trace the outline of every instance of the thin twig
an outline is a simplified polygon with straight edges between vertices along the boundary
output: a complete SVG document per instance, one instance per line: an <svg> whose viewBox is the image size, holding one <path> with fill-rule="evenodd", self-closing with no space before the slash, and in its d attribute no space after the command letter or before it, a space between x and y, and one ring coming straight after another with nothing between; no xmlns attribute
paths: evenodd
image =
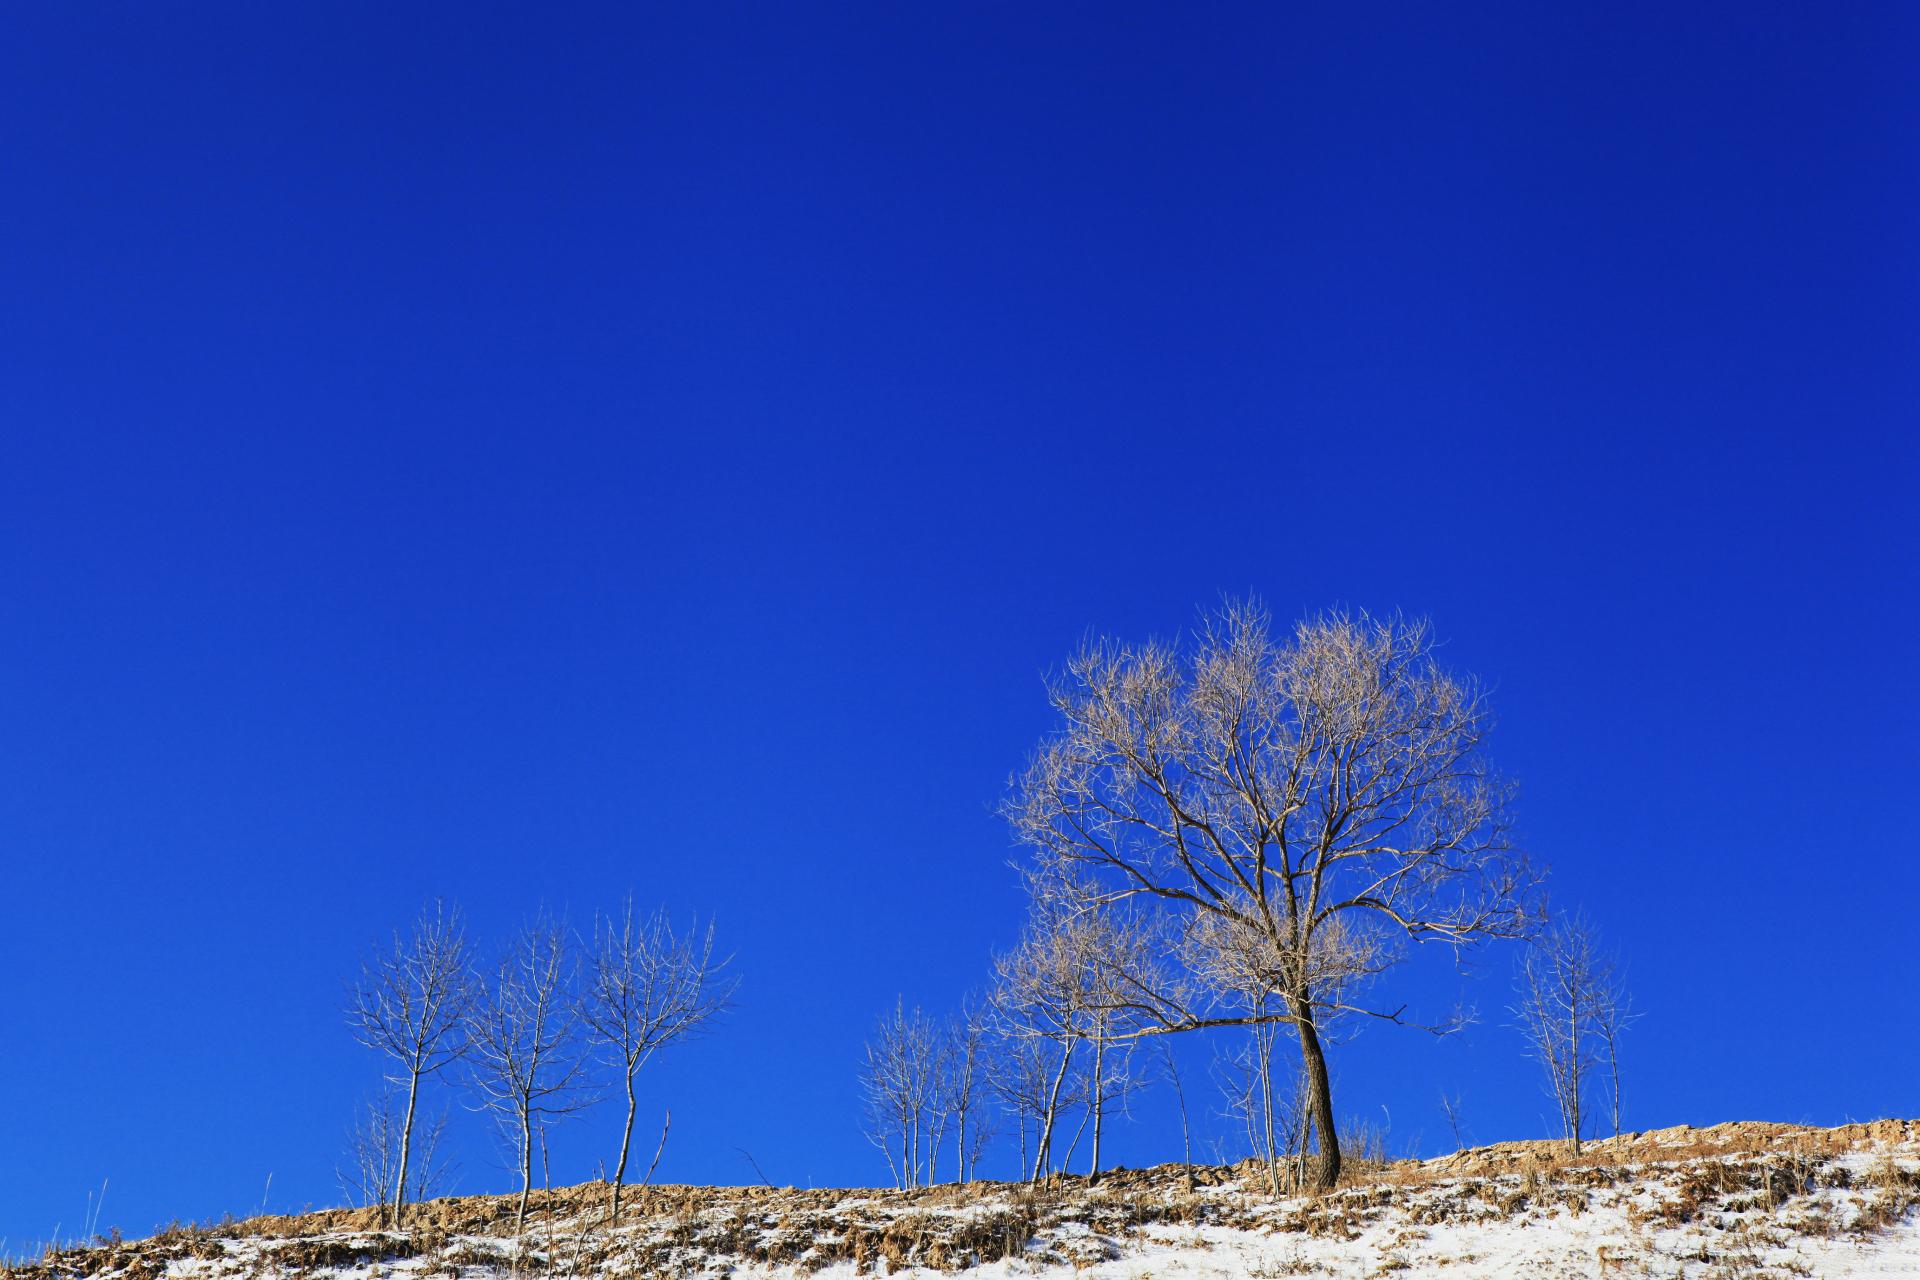
<svg viewBox="0 0 1920 1280"><path fill-rule="evenodd" d="M740 1152L753 1168L762 1183L770 1188L775 1186L765 1176L750 1153L743 1148L737 1146L732 1149Z"/></svg>
<svg viewBox="0 0 1920 1280"><path fill-rule="evenodd" d="M640 1187L640 1211L645 1215L648 1199L650 1182L662 1153L671 1123L671 1111L667 1110L660 1140L654 1158Z"/></svg>

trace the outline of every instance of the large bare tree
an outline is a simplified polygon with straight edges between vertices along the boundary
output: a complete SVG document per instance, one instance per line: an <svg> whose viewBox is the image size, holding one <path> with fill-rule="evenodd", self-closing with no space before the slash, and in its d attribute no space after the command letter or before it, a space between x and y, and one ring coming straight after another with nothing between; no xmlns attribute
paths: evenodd
<svg viewBox="0 0 1920 1280"><path fill-rule="evenodd" d="M702 933L695 919L684 935L676 935L664 910L637 921L631 894L626 897L618 917L597 920L581 1011L593 1039L604 1048L623 1077L628 1105L614 1178L611 1217L616 1224L637 1110L635 1076L657 1050L705 1034L715 1016L728 1007L740 976L721 973L729 959L714 960L714 924Z"/></svg>
<svg viewBox="0 0 1920 1280"><path fill-rule="evenodd" d="M492 1112L513 1148L523 1183L516 1219L516 1234L523 1230L531 1186L532 1159L537 1133L549 1124L592 1105L599 1097L589 1073L590 1056L582 1030L575 984L577 969L570 928L542 911L509 940L498 957L492 982L469 1014L472 1055L471 1085L483 1108Z"/></svg>
<svg viewBox="0 0 1920 1280"><path fill-rule="evenodd" d="M408 937L395 933L391 949L376 948L362 959L359 980L348 985L345 1011L350 1028L362 1044L388 1054L399 1063L399 1073L391 1079L406 1088L406 1105L398 1136L398 1155L393 1175L392 1196L396 1225L402 1218L407 1200L413 1136L421 1080L440 1073L467 1053L467 1019L475 998L472 944L468 941L458 905L437 901L422 909Z"/></svg>
<svg viewBox="0 0 1920 1280"><path fill-rule="evenodd" d="M1224 1009L1170 990L1136 994L1137 1035L1274 1021L1290 1024L1299 1041L1320 1151L1317 1182L1333 1186L1341 1164L1322 1031L1328 1021L1355 1010L1400 1020L1403 1012L1354 1005L1353 988L1394 959L1393 939L1471 947L1491 938L1526 936L1535 926L1534 873L1511 837L1510 789L1483 760L1491 715L1478 687L1438 666L1428 625L1333 611L1301 622L1285 641L1272 638L1267 611L1253 601L1230 602L1206 618L1189 644L1091 642L1048 689L1061 723L1015 780L1002 812L1042 861L1096 876L1110 897L1157 900L1188 930L1211 925L1219 942L1251 958L1279 999L1275 1010Z"/></svg>

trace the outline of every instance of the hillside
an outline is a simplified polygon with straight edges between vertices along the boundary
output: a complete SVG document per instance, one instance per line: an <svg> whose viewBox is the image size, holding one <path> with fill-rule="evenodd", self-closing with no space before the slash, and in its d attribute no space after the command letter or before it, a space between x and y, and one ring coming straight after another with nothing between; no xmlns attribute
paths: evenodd
<svg viewBox="0 0 1920 1280"><path fill-rule="evenodd" d="M1882 1121L1833 1129L1754 1123L1662 1130L1591 1145L1578 1159L1547 1142L1497 1144L1433 1160L1364 1168L1326 1196L1268 1197L1259 1165L1112 1171L1095 1186L1068 1176L1042 1187L984 1182L907 1191L669 1186L634 1192L617 1230L604 1224L610 1189L600 1182L536 1195L525 1234L513 1238L516 1197L452 1197L420 1206L407 1231L380 1231L369 1209L171 1227L146 1240L61 1249L5 1271L10 1280L278 1280L283 1277L370 1280L546 1274L582 1277L825 1276L968 1271L983 1279L1088 1272L1097 1280L1274 1280L1282 1276L1378 1277L1390 1272L1447 1276L1920 1277L1920 1121Z"/></svg>

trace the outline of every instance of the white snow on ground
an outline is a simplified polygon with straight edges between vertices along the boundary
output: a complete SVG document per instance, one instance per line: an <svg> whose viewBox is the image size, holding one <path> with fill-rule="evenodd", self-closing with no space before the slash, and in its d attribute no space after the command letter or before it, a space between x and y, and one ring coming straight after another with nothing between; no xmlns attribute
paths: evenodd
<svg viewBox="0 0 1920 1280"><path fill-rule="evenodd" d="M1203 1184L1189 1189L1179 1167L1115 1173L1090 1190L1078 1178L1056 1191L993 1183L907 1192L816 1192L754 1188L656 1188L648 1211L607 1230L603 1186L559 1192L515 1239L512 1197L435 1201L410 1233L366 1231L366 1211L173 1230L146 1242L65 1251L11 1270L13 1280L412 1280L560 1275L590 1280L738 1278L844 1280L875 1276L1129 1280L1276 1280L1280 1277L1643 1277L1679 1280L1735 1280L1740 1277L1920 1277L1920 1126L1882 1121L1883 1140L1850 1137L1851 1130L1784 1130L1778 1126L1669 1131L1570 1163L1540 1154L1545 1144L1512 1144L1427 1163L1403 1162L1324 1196L1267 1197L1257 1167L1196 1171Z"/></svg>

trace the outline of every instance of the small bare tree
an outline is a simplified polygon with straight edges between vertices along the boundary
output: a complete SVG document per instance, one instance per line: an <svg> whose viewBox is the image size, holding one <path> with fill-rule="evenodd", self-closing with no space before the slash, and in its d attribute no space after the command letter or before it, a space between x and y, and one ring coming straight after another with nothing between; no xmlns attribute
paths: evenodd
<svg viewBox="0 0 1920 1280"><path fill-rule="evenodd" d="M516 1235L523 1229L531 1189L533 1153L540 1131L600 1100L589 1073L589 1046L584 1037L574 985L578 973L568 926L542 911L513 937L499 955L491 985L474 1006L469 1019L472 1054L471 1084L483 1108L494 1115L514 1152L523 1184L516 1220Z"/></svg>
<svg viewBox="0 0 1920 1280"><path fill-rule="evenodd" d="M364 1045L390 1055L399 1065L399 1074L389 1078L406 1088L407 1100L398 1135L398 1155L393 1174L393 1208L396 1225L401 1221L407 1201L412 1141L420 1084L424 1078L442 1073L467 1052L466 1026L475 997L471 944L467 939L458 905L438 901L423 909L405 940L396 931L390 951L375 947L370 956L363 956L359 980L348 985L344 1012L355 1037Z"/></svg>
<svg viewBox="0 0 1920 1280"><path fill-rule="evenodd" d="M1276 1023L1255 1023L1247 1028L1247 1039L1237 1050L1215 1058L1214 1070L1225 1099L1224 1118L1240 1124L1248 1149L1266 1169L1269 1193L1276 1197L1298 1191L1306 1185L1308 1145L1313 1125L1303 1064L1296 1062L1292 1070L1275 1058L1284 1027Z"/></svg>
<svg viewBox="0 0 1920 1280"><path fill-rule="evenodd" d="M1007 1038L1051 1045L1051 1079L1033 1101L1036 1111L1036 1136L1030 1179L1036 1182L1050 1170L1052 1138L1074 1054L1083 1036L1082 1015L1087 1007L1085 946L1071 915L1062 914L1048 898L1035 894L1033 917L1015 950L996 958L993 1003Z"/></svg>
<svg viewBox="0 0 1920 1280"><path fill-rule="evenodd" d="M1146 1085L1147 1079L1131 1070L1136 1031L1142 1022L1138 1011L1143 1000L1169 989L1159 961L1167 943L1153 933L1148 920L1135 912L1103 905L1082 889L1087 966L1083 992L1084 1004L1080 1017L1084 1040L1093 1046L1089 1089L1093 1136L1089 1182L1099 1181L1105 1120L1110 1111Z"/></svg>
<svg viewBox="0 0 1920 1280"><path fill-rule="evenodd" d="M941 1053L941 1109L951 1116L955 1129L956 1180L963 1183L974 1179L979 1155L993 1136L995 1128L990 1105L993 1092L990 1072L991 1036L988 1018L989 1006L970 996L946 1027Z"/></svg>
<svg viewBox="0 0 1920 1280"><path fill-rule="evenodd" d="M1456 1151L1464 1151L1467 1147L1462 1135L1463 1113L1461 1096L1457 1094L1450 1096L1442 1089L1439 1095L1438 1107L1448 1125L1456 1144Z"/></svg>
<svg viewBox="0 0 1920 1280"><path fill-rule="evenodd" d="M1069 1171L1076 1148L1090 1126L1093 1131L1088 1171L1089 1185L1098 1184L1102 1167L1102 1144L1106 1118L1117 1111L1124 1112L1132 1095L1150 1085L1150 1078L1134 1070L1133 1054L1137 1043L1114 1034L1114 1024L1120 1020L1109 1010L1097 1009L1090 1011L1085 1042L1091 1046L1083 1078L1084 1112L1061 1165Z"/></svg>
<svg viewBox="0 0 1920 1280"><path fill-rule="evenodd" d="M994 1025L994 1048L989 1060L989 1074L993 1092L1014 1124L1019 1142L1019 1168L1024 1177L1034 1166L1028 1157L1036 1148L1050 1105L1071 1109L1080 1103L1080 1093L1071 1077L1056 1089L1055 1080L1059 1054L1052 1039L1031 1033L1024 1023L1010 1019Z"/></svg>
<svg viewBox="0 0 1920 1280"><path fill-rule="evenodd" d="M1030 920L1017 947L995 959L996 981L992 1001L1004 1037L1048 1042L1059 1057L1040 1107L1032 1178L1036 1181L1051 1168L1054 1132L1078 1046L1093 1043L1095 1057L1085 1081L1085 1098L1098 1135L1110 1091L1105 1071L1107 1050L1115 1041L1132 1037L1143 1006L1159 1004L1162 992L1177 988L1160 970L1157 957L1164 947L1141 918L1106 905L1093 883L1055 866L1029 876ZM1097 1149L1092 1170L1098 1175Z"/></svg>
<svg viewBox="0 0 1920 1280"><path fill-rule="evenodd" d="M1630 994L1625 990L1623 977L1612 981L1599 1004L1597 1020L1611 1083L1609 1100L1613 1135L1617 1137L1622 1132L1620 1048L1621 1034L1640 1016L1632 1007ZM1612 977L1612 964L1609 960L1609 976Z"/></svg>
<svg viewBox="0 0 1920 1280"><path fill-rule="evenodd" d="M1209 917L1264 938L1280 1007L1272 1012L1215 1011L1162 990L1135 1005L1139 1035L1280 1020L1296 1030L1321 1147L1317 1182L1330 1188L1339 1176L1340 1154L1320 1026L1327 1018L1354 1008L1316 981L1329 927L1468 948L1492 938L1527 936L1535 926L1534 873L1510 837L1509 790L1481 757L1492 717L1477 688L1439 668L1427 626L1335 612L1300 623L1287 643L1271 641L1265 609L1249 601L1229 604L1205 620L1191 646L1102 642L1084 647L1049 691L1061 728L1042 743L1001 811L1040 858L1099 878L1107 897L1153 900L1184 918ZM1405 1009L1359 1009L1399 1022Z"/></svg>
<svg viewBox="0 0 1920 1280"><path fill-rule="evenodd" d="M387 1220L394 1189L398 1183L399 1154L402 1142L402 1115L396 1112L396 1093L390 1084L358 1111L348 1130L349 1168L336 1167L336 1175L351 1202L366 1206L378 1206L383 1221ZM414 1157L405 1189L407 1203L419 1204L447 1191L459 1167L443 1157L440 1151L450 1117L446 1111L417 1127Z"/></svg>
<svg viewBox="0 0 1920 1280"><path fill-rule="evenodd" d="M899 1000L894 1011L878 1020L874 1038L865 1045L866 1062L860 1078L868 1117L867 1137L886 1157L898 1188L910 1188L931 1180L932 1166L936 1163L941 1083L940 1077L941 1037L933 1022L917 1008L909 1012Z"/></svg>
<svg viewBox="0 0 1920 1280"><path fill-rule="evenodd" d="M347 1132L349 1165L345 1170L336 1165L336 1176L351 1203L361 1206L377 1206L382 1225L388 1221L397 1165L399 1123L394 1113L392 1093L390 1087L357 1110Z"/></svg>
<svg viewBox="0 0 1920 1280"><path fill-rule="evenodd" d="M1630 1000L1616 974L1616 961L1601 950L1597 932L1582 913L1558 920L1520 958L1516 985L1521 1003L1514 1007L1523 1037L1547 1076L1547 1091L1554 1100L1571 1151L1578 1155L1591 1104L1585 1086L1591 1070L1602 1061L1614 1061L1619 1033L1631 1019ZM1614 1072L1614 1120L1618 1132L1618 1068Z"/></svg>
<svg viewBox="0 0 1920 1280"><path fill-rule="evenodd" d="M1183 1175L1187 1180L1188 1189L1191 1190L1192 1159L1191 1150L1191 1136L1182 1077L1171 1039L1161 1039L1158 1043L1162 1076L1174 1089L1181 1121L1183 1147L1182 1152Z"/></svg>
<svg viewBox="0 0 1920 1280"><path fill-rule="evenodd" d="M1250 1149L1261 1161L1267 1173L1269 1194L1279 1197L1291 1181L1285 1166L1303 1143L1296 1140L1302 1119L1291 1092L1286 1089L1289 1074L1282 1064L1276 1078L1275 1050L1279 1047L1281 1025L1259 1022L1248 1028L1248 1043L1221 1063L1219 1071L1227 1098L1227 1114L1242 1122Z"/></svg>
<svg viewBox="0 0 1920 1280"><path fill-rule="evenodd" d="M684 935L676 936L664 911L637 922L630 893L618 917L596 922L581 1015L592 1039L606 1051L625 1084L627 1109L613 1182L611 1221L618 1223L621 1193L637 1111L635 1077L658 1049L706 1034L714 1017L729 1006L740 977L721 973L729 959L713 959L714 929L711 921L703 935L695 920Z"/></svg>

